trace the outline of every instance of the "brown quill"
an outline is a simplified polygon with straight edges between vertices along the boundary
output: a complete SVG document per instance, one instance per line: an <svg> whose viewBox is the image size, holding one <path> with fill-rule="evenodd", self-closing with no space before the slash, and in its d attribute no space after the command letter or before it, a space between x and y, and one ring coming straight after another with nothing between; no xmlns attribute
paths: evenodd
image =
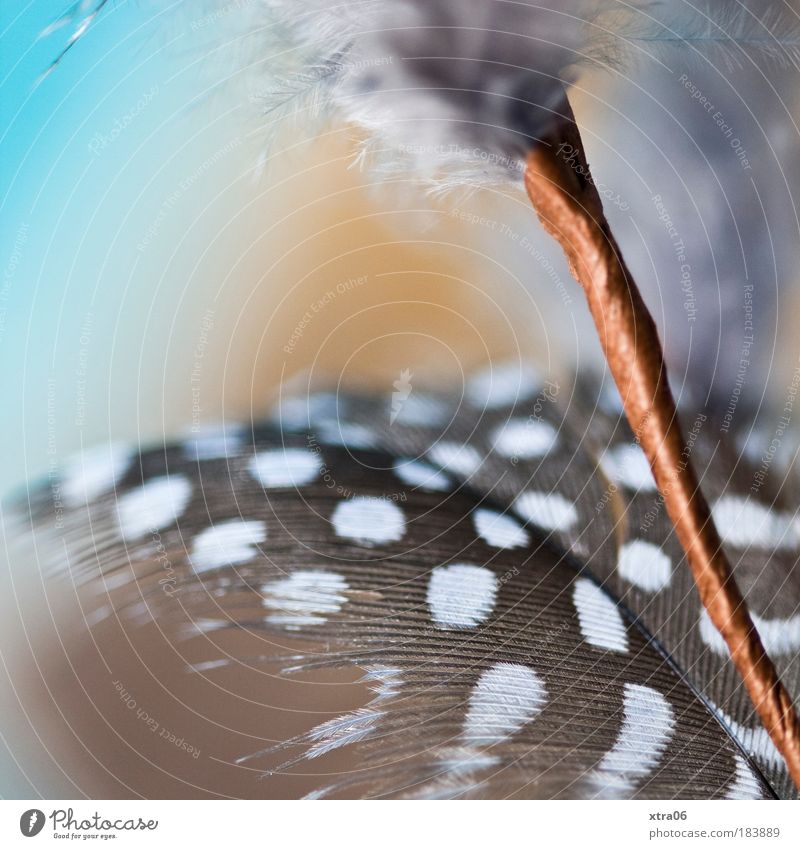
<svg viewBox="0 0 800 849"><path fill-rule="evenodd" d="M562 246L573 274L583 288L613 377L622 397L626 416L651 466L654 477L688 561L703 605L724 639L761 720L787 764L795 784L800 788L800 725L794 706L763 646L735 580L689 458L666 375L666 370L656 326L623 260L603 212L601 199L591 178L581 138L570 107L566 104L558 130L528 153L525 176L525 187L542 225Z"/></svg>

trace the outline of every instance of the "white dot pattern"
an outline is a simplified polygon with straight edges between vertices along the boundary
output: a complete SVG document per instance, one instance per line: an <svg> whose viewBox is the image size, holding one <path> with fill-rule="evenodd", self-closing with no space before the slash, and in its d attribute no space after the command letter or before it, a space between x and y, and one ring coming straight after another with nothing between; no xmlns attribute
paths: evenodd
<svg viewBox="0 0 800 849"><path fill-rule="evenodd" d="M343 576L327 570L317 569L295 572L284 578L267 583L262 587L263 605L270 611L265 618L268 623L281 626L289 630L298 630L305 626L312 626L324 624L330 615L340 612L347 599L346 593L349 587Z"/></svg>
<svg viewBox="0 0 800 849"><path fill-rule="evenodd" d="M534 524L547 531L567 531L574 526L578 519L578 514L574 504L556 492L541 492L530 491L522 493L515 501L514 506L515 512L525 520Z"/></svg>
<svg viewBox="0 0 800 849"><path fill-rule="evenodd" d="M388 543L400 540L405 532L405 520L402 510L394 503L387 499L369 496L357 496L336 506L331 518L335 533L340 537L351 539L364 544Z"/></svg>
<svg viewBox="0 0 800 849"><path fill-rule="evenodd" d="M481 675L470 696L463 735L466 742L472 745L488 746L499 743L515 734L538 715L546 705L548 696L543 679L530 667L517 663L500 662L496 664Z"/></svg>
<svg viewBox="0 0 800 849"><path fill-rule="evenodd" d="M265 488L297 487L307 484L319 475L321 464L320 458L309 450L294 448L270 450L258 453L250 460L249 469L254 478Z"/></svg>
<svg viewBox="0 0 800 849"><path fill-rule="evenodd" d="M492 437L494 449L503 457L509 458L532 459L542 457L552 450L557 443L557 433L551 425L540 421L524 419L513 419L497 428L494 432Z"/></svg>
<svg viewBox="0 0 800 849"><path fill-rule="evenodd" d="M120 497L117 503L117 515L120 529L124 538L131 540L159 531L176 522L185 510L191 498L192 488L188 479L182 475L171 475L153 479Z"/></svg>
<svg viewBox="0 0 800 849"><path fill-rule="evenodd" d="M610 479L617 484L621 484L633 490L654 491L656 486L649 463L640 446L636 444L625 444L606 451L601 460L602 468Z"/></svg>
<svg viewBox="0 0 800 849"><path fill-rule="evenodd" d="M618 569L621 576L630 583L647 592L658 592L669 585L672 573L672 563L669 557L653 544L640 540L635 540L623 545L620 551L618 561Z"/></svg>
<svg viewBox="0 0 800 849"><path fill-rule="evenodd" d="M744 548L751 546L764 549L787 550L796 549L800 543L800 522L795 515L771 509L750 498L736 495L725 495L713 504L713 516L723 541L733 546Z"/></svg>
<svg viewBox="0 0 800 849"><path fill-rule="evenodd" d="M259 555L258 545L267 539L266 527L264 521L233 519L218 523L200 532L195 538L190 556L190 562L196 573L217 569L225 566L240 564L253 559Z"/></svg>
<svg viewBox="0 0 800 849"><path fill-rule="evenodd" d="M532 366L517 361L490 365L472 374L468 380L466 388L466 396L472 405L479 408L496 409L514 404L531 397L538 391L541 385L541 378Z"/></svg>
<svg viewBox="0 0 800 849"><path fill-rule="evenodd" d="M431 572L427 594L427 601L432 619L438 628L474 628L488 619L494 608L499 583L493 572L486 568L469 564L452 564L437 567Z"/></svg>
<svg viewBox="0 0 800 849"><path fill-rule="evenodd" d="M402 459L395 462L394 467L395 473L402 482L410 486L432 491L444 492L453 488L453 481L440 470L421 460Z"/></svg>
<svg viewBox="0 0 800 849"><path fill-rule="evenodd" d="M637 782L649 775L658 764L674 732L675 721L672 708L663 695L651 687L637 684L625 683L624 688L623 722L613 748L607 752L596 770L590 777L590 783L597 787L597 796L627 796L635 787Z"/></svg>
<svg viewBox="0 0 800 849"><path fill-rule="evenodd" d="M479 453L473 446L451 442L443 441L436 444L429 452L429 456L432 461L447 470L461 476L470 476L475 473L480 466L482 461Z"/></svg>
<svg viewBox="0 0 800 849"><path fill-rule="evenodd" d="M524 547L530 544L530 537L528 533L513 517L485 508L479 508L473 511L472 517L477 532L484 541L490 546L503 549L510 549Z"/></svg>
<svg viewBox="0 0 800 849"><path fill-rule="evenodd" d="M117 483L131 467L135 454L130 446L120 443L112 443L94 447L71 458L65 465L61 478L61 496L66 506L75 507L87 503L108 492L112 491Z"/></svg>
<svg viewBox="0 0 800 849"><path fill-rule="evenodd" d="M619 652L628 652L627 632L618 608L612 599L592 581L586 578L580 578L575 581L573 593L573 600L578 616L581 633L586 642L598 648Z"/></svg>

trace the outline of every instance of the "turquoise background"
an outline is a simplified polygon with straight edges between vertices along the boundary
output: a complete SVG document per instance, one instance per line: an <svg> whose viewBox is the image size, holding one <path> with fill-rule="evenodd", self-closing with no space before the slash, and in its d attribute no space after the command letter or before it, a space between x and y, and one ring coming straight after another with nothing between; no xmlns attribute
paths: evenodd
<svg viewBox="0 0 800 849"><path fill-rule="evenodd" d="M50 74L40 77L68 42L74 23L39 37L68 7L53 0L24 4L3 3L0 12L3 44L0 79L3 119L0 140L2 223L0 230L0 364L0 439L4 448L0 474L0 493L46 473L72 451L109 438L148 441L178 429L190 416L174 404L167 419L160 404L187 370L208 300L196 280L210 264L198 261L198 248L214 241L235 179L244 167L243 128L235 118L242 105L217 97L202 69L209 52L202 47L212 31L201 16L204 6L110 1L88 30Z"/></svg>

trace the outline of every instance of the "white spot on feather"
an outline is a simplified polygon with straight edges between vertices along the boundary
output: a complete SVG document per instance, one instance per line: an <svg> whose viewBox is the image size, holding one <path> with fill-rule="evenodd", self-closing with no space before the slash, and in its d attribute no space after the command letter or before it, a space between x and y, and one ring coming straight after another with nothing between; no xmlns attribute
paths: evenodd
<svg viewBox="0 0 800 849"><path fill-rule="evenodd" d="M747 800L764 798L761 784L744 757L736 752L735 757L736 770L735 778L726 791L725 798L731 800Z"/></svg>
<svg viewBox="0 0 800 849"><path fill-rule="evenodd" d="M256 520L233 519L210 526L198 534L195 538L190 556L190 562L196 572L202 572L245 562L258 556L260 552L256 546L266 540L267 534L265 522Z"/></svg>
<svg viewBox="0 0 800 849"><path fill-rule="evenodd" d="M800 651L800 614L787 618L767 619L751 612L751 617L754 625L768 654L777 656L792 655ZM723 657L727 657L729 653L727 645L723 637L711 621L707 611L704 607L700 612L699 629L703 642L717 654Z"/></svg>
<svg viewBox="0 0 800 849"><path fill-rule="evenodd" d="M640 540L635 540L622 546L619 555L617 567L621 576L630 583L647 592L656 592L666 587L670 583L672 571L672 563L669 557L658 547L650 543Z"/></svg>
<svg viewBox="0 0 800 849"><path fill-rule="evenodd" d="M94 447L70 458L65 464L61 477L60 487L62 500L66 506L73 507L80 506L112 490L131 467L135 453L131 446L120 443L112 443Z"/></svg>
<svg viewBox="0 0 800 849"><path fill-rule="evenodd" d="M308 450L296 448L270 450L258 453L250 459L249 471L264 488L293 487L301 486L310 482L318 475L320 468L320 458Z"/></svg>
<svg viewBox="0 0 800 849"><path fill-rule="evenodd" d="M377 437L374 431L367 427L356 423L334 421L321 424L318 430L320 441L325 444L336 445L357 449L366 449L374 447L377 443Z"/></svg>
<svg viewBox="0 0 800 849"><path fill-rule="evenodd" d="M451 442L437 442L429 452L430 459L440 466L460 476L470 476L478 469L482 462L480 454L473 446Z"/></svg>
<svg viewBox="0 0 800 849"><path fill-rule="evenodd" d="M509 549L527 546L530 542L530 537L526 530L511 516L484 508L479 508L473 511L472 516L477 532L489 546L505 549Z"/></svg>
<svg viewBox="0 0 800 849"><path fill-rule="evenodd" d="M771 655L793 655L800 651L800 614L787 618L766 619L756 614L751 614L755 626L760 636L766 650Z"/></svg>
<svg viewBox="0 0 800 849"><path fill-rule="evenodd" d="M448 413L448 407L444 401L421 392L414 392L403 400L397 411L391 410L390 415L390 422L406 426L422 426L427 427L440 424L446 420Z"/></svg>
<svg viewBox="0 0 800 849"><path fill-rule="evenodd" d="M639 444L624 444L608 450L603 455L600 462L602 467L606 474L614 483L623 485L634 490L652 491L656 489L656 484L648 461Z"/></svg>
<svg viewBox="0 0 800 849"><path fill-rule="evenodd" d="M338 504L331 517L335 532L338 536L352 539L365 544L393 542L401 539L405 531L405 519L402 511L396 504L383 498L367 496L358 496Z"/></svg>
<svg viewBox="0 0 800 849"><path fill-rule="evenodd" d="M279 424L282 429L290 431L303 431L324 422L336 421L338 417L338 403L336 394L332 392L317 392L307 396L290 396L282 398L274 408L273 419Z"/></svg>
<svg viewBox="0 0 800 849"><path fill-rule="evenodd" d="M512 419L496 429L493 434L493 442L494 448L500 455L510 458L516 458L531 459L545 456L554 446L557 441L557 433L552 426L544 422L526 419Z"/></svg>
<svg viewBox="0 0 800 849"><path fill-rule="evenodd" d="M578 521L578 514L574 505L560 494L554 492L550 493L529 491L523 493L515 500L514 505L515 512L527 521L532 523L545 530L552 531L567 531Z"/></svg>
<svg viewBox="0 0 800 849"><path fill-rule="evenodd" d="M439 628L474 628L488 619L494 608L498 587L498 580L492 571L483 567L467 564L453 564L436 567L432 572L428 583L427 600L432 618Z"/></svg>
<svg viewBox="0 0 800 849"><path fill-rule="evenodd" d="M169 475L153 479L120 497L117 502L117 513L120 530L124 538L133 539L160 530L177 521L186 508L191 498L192 488L188 479L182 475Z"/></svg>
<svg viewBox="0 0 800 849"><path fill-rule="evenodd" d="M608 596L593 582L586 578L579 578L574 582L573 600L578 616L581 633L585 641L599 648L622 652L628 652L628 641L626 629L618 608L612 599Z"/></svg>
<svg viewBox="0 0 800 849"><path fill-rule="evenodd" d="M626 795L635 790L636 782L646 777L658 764L674 732L675 721L672 708L663 695L652 688L642 685L626 683L624 689L623 722L613 747L605 755L596 769L589 777L590 784L597 789L597 796L612 797Z"/></svg>
<svg viewBox="0 0 800 849"><path fill-rule="evenodd" d="M311 626L325 623L329 615L340 611L347 600L345 593L349 588L345 579L339 574L326 570L300 570L284 578L269 582L262 586L263 605L272 612L266 615L265 621L271 624L280 625L290 630L297 630L305 626Z"/></svg>
<svg viewBox="0 0 800 849"><path fill-rule="evenodd" d="M402 482L410 486L433 491L447 491L453 488L453 481L440 470L421 460L401 460L396 461L394 465L394 472Z"/></svg>
<svg viewBox="0 0 800 849"><path fill-rule="evenodd" d="M733 736L750 756L763 765L782 771L786 771L785 761L770 737L767 729L760 725L756 728L749 728L733 719L712 703L711 707L725 726L729 729Z"/></svg>
<svg viewBox="0 0 800 849"><path fill-rule="evenodd" d="M547 701L548 695L542 678L528 666L516 663L502 662L496 664L481 675L470 696L463 734L466 741L472 745L490 745L501 742L516 733L541 712Z"/></svg>
<svg viewBox="0 0 800 849"><path fill-rule="evenodd" d="M722 656L727 656L728 652L727 645L724 639L712 622L704 606L700 611L699 628L700 635L704 643L716 653Z"/></svg>
<svg viewBox="0 0 800 849"><path fill-rule="evenodd" d="M191 459L198 461L225 459L233 455L240 453L244 443L244 431L240 425L216 424L218 425L204 425L196 432L190 433L186 438L184 445L184 453Z"/></svg>
<svg viewBox="0 0 800 849"><path fill-rule="evenodd" d="M466 391L467 398L475 407L493 409L509 406L531 397L540 388L541 378L531 366L515 361L511 361L494 366L490 365L472 374L467 382Z"/></svg>
<svg viewBox="0 0 800 849"><path fill-rule="evenodd" d="M765 549L782 550L794 550L800 543L800 522L794 514L773 510L748 497L733 495L725 495L713 505L713 516L723 542L742 548L752 546Z"/></svg>

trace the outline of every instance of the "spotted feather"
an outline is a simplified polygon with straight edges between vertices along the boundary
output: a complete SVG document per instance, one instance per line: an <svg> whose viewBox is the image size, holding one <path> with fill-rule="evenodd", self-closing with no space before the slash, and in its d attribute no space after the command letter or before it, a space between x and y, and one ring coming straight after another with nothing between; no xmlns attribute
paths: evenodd
<svg viewBox="0 0 800 849"><path fill-rule="evenodd" d="M608 502L602 501L610 482L604 453L625 441L624 431L604 412L601 427L620 438L602 451L594 434L578 430L553 383L517 400L512 369L505 369L499 382L475 375L466 398L425 395L410 414L392 416L391 398L326 394L283 400L270 422L138 453L106 451L67 468L61 486L77 493L54 526L52 485L33 492L16 519L18 550L33 543L53 574L104 589L89 620L95 626L113 613L132 627L173 617L176 601L192 620L182 638L189 641L235 628L285 639L301 648L288 659L276 648L261 661L283 664L284 675L302 675L315 668L350 667L370 683L374 696L361 707L265 748L241 751L241 763L274 783L313 762L323 776L327 757L347 757L348 776L320 780L311 795L418 797L517 797L760 798L789 792L781 768L753 727L727 660L704 643L700 626L675 632L675 622L697 621L699 608L670 534L633 534L630 528L655 495L647 486L634 495L624 478ZM637 557L660 554L659 564L636 582ZM207 670L230 661L222 657L202 665Z"/></svg>

